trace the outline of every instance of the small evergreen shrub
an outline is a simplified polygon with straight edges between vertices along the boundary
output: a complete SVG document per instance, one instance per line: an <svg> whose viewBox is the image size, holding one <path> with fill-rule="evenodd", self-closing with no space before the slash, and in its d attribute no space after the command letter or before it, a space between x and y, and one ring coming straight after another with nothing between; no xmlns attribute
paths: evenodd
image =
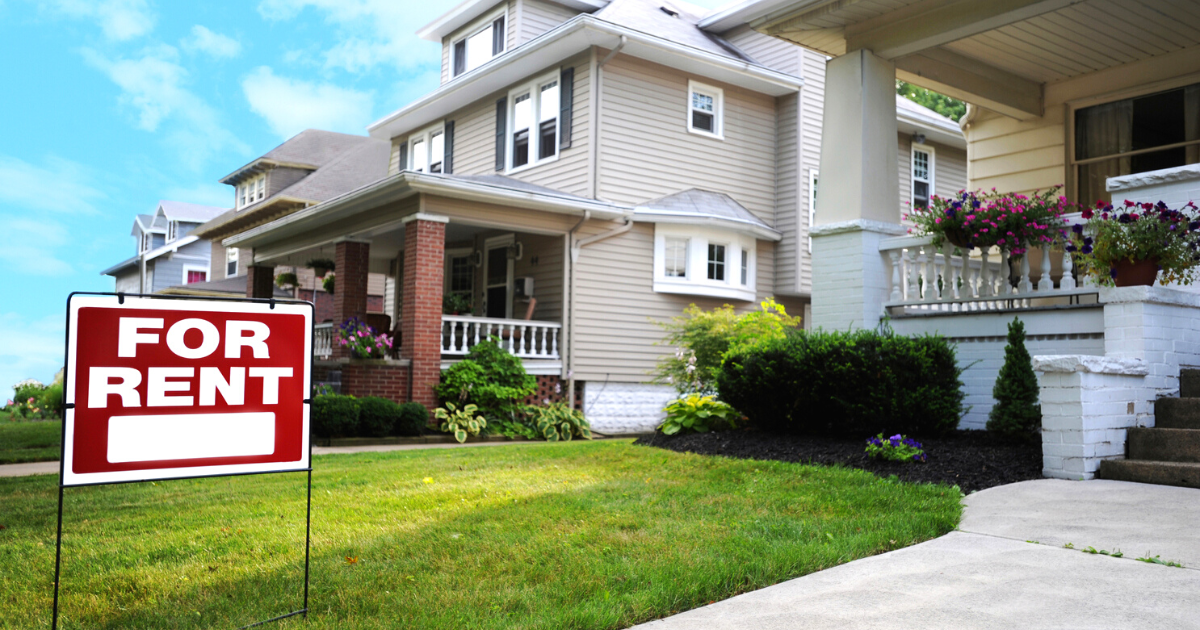
<svg viewBox="0 0 1200 630"><path fill-rule="evenodd" d="M495 337L474 346L464 359L443 372L436 392L442 403L453 402L459 405L472 404L476 405L480 414L492 419L511 418L517 404L534 393L536 389L536 379L527 374L521 360L500 346Z"/></svg>
<svg viewBox="0 0 1200 630"><path fill-rule="evenodd" d="M1030 355L1025 346L1025 332L1023 323L1016 317L1008 327L1005 361L993 388L993 397L997 402L990 412L986 429L1013 438L1035 438L1041 430L1041 411L1039 401L1039 390Z"/></svg>
<svg viewBox="0 0 1200 630"><path fill-rule="evenodd" d="M314 397L311 407L310 420L313 435L321 438L344 437L357 435L359 420L359 401L352 396L335 394L322 394Z"/></svg>
<svg viewBox="0 0 1200 630"><path fill-rule="evenodd" d="M429 412L425 406L417 402L409 402L399 405L400 411L393 427L392 434L399 436L419 436L423 434L429 423Z"/></svg>
<svg viewBox="0 0 1200 630"><path fill-rule="evenodd" d="M359 400L359 415L358 428L355 437L384 437L392 434L395 426L401 415L400 405L390 400L379 397L364 397Z"/></svg>
<svg viewBox="0 0 1200 630"><path fill-rule="evenodd" d="M964 410L961 371L956 363L954 346L945 338L934 336L905 337L890 332L860 331L847 332L795 332L728 355L716 380L720 399L744 413L752 425L766 431L859 438L889 430L925 436L940 434L955 429Z"/></svg>

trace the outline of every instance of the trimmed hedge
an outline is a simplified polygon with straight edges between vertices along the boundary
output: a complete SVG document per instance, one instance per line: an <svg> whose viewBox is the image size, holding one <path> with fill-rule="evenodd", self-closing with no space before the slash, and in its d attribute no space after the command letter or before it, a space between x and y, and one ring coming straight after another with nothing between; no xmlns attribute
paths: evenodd
<svg viewBox="0 0 1200 630"><path fill-rule="evenodd" d="M384 437L390 435L397 419L400 415L400 405L388 399L377 397L364 397L359 400L359 407L360 411L356 437Z"/></svg>
<svg viewBox="0 0 1200 630"><path fill-rule="evenodd" d="M359 421L359 401L352 396L346 396L334 394L315 395L312 402L310 418L312 435L323 438L357 436Z"/></svg>
<svg viewBox="0 0 1200 630"><path fill-rule="evenodd" d="M720 399L747 415L751 424L765 431L814 435L861 438L883 432L933 436L955 429L964 410L962 384L953 344L938 336L909 337L871 331L839 332L794 332L783 339L771 340L728 356L716 380Z"/></svg>
<svg viewBox="0 0 1200 630"><path fill-rule="evenodd" d="M414 402L399 404L385 398L375 397L356 398L348 395L327 394L314 396L311 417L312 434L319 438L354 437L421 436L428 423L429 413L422 404Z"/></svg>
<svg viewBox="0 0 1200 630"><path fill-rule="evenodd" d="M392 434L400 436L421 436L429 425L430 414L425 406L417 402L410 402L399 405L400 413L395 421Z"/></svg>

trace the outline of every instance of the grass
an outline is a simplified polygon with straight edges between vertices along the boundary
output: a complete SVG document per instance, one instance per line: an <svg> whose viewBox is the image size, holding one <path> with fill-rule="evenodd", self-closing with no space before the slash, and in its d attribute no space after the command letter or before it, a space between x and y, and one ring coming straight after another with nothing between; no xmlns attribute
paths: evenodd
<svg viewBox="0 0 1200 630"><path fill-rule="evenodd" d="M276 627L337 628L443 628L518 629L623 628L845 562L929 539L951 530L960 520L960 492L950 487L899 483L856 470L678 454L616 440L325 456L314 458L311 614L306 627L291 619ZM303 473L66 489L61 628L190 628L235 627L300 608L304 501ZM0 628L48 628L53 570L56 478L43 476L0 480Z"/></svg>
<svg viewBox="0 0 1200 630"><path fill-rule="evenodd" d="M6 417L0 419L0 464L5 464L40 461L53 461L60 458L62 425L60 421L11 421Z"/></svg>

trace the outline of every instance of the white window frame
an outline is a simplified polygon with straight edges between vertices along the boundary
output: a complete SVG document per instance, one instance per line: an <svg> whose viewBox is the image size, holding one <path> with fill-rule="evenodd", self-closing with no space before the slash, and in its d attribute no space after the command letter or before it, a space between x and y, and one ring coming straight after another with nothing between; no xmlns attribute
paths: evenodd
<svg viewBox="0 0 1200 630"><path fill-rule="evenodd" d="M143 230L139 239L139 254L144 253L150 250L152 246L152 236L150 232Z"/></svg>
<svg viewBox="0 0 1200 630"><path fill-rule="evenodd" d="M266 194L266 180L267 174L264 172L248 178L244 180L235 186L235 207L239 210L259 202L265 198Z"/></svg>
<svg viewBox="0 0 1200 630"><path fill-rule="evenodd" d="M724 91L720 88L695 81L689 79L685 105L685 114L688 133L695 134L720 140L724 140ZM696 92L713 98L714 113L713 132L693 127L693 96Z"/></svg>
<svg viewBox="0 0 1200 630"><path fill-rule="evenodd" d="M225 278L237 277L240 263L238 249L236 248L226 248L225 267ZM234 263L233 273L229 274L229 264Z"/></svg>
<svg viewBox="0 0 1200 630"><path fill-rule="evenodd" d="M445 126L443 121L411 135L408 139L407 149L408 153L406 162L408 170L416 172L432 172L433 156L433 138L440 134L443 139L443 149L438 173L444 172L445 164ZM418 143L422 143L422 148L425 154L425 164L424 169L419 171L415 169Z"/></svg>
<svg viewBox="0 0 1200 630"><path fill-rule="evenodd" d="M461 35L450 40L448 59L449 66L447 75L452 79L468 74L475 69L483 66L508 51L508 32L511 27L510 20L507 15L507 7L502 7L488 15L480 18L465 29ZM472 68L464 62L464 69L460 74L455 74L457 55L456 50L457 44L493 27L495 21L501 17L505 17L504 32L501 37L503 44L500 51L491 55L489 59Z"/></svg>
<svg viewBox="0 0 1200 630"><path fill-rule="evenodd" d="M196 271L203 272L205 275L205 282L209 281L210 270L208 266L191 264L184 264L182 267L182 278L181 285L188 285L188 276L189 272Z"/></svg>
<svg viewBox="0 0 1200 630"><path fill-rule="evenodd" d="M813 252L811 233L815 223L817 194L816 195L819 178L819 169L810 169L808 181L808 235L808 254Z"/></svg>
<svg viewBox="0 0 1200 630"><path fill-rule="evenodd" d="M177 221L168 221L168 231L167 236L165 242L169 243L174 241L177 237Z"/></svg>
<svg viewBox="0 0 1200 630"><path fill-rule="evenodd" d="M750 251L744 248L739 248L739 263L737 267L737 271L740 285L748 287L750 286L749 279L749 263L751 256Z"/></svg>
<svg viewBox="0 0 1200 630"><path fill-rule="evenodd" d="M922 181L917 179L915 173L915 157L918 152L925 153L928 159L928 177L926 182L928 185L928 196L931 201L935 193L935 179L936 175L935 162L935 151L933 147L926 144L921 144L913 143L910 153L909 173L910 177L910 197L909 201L912 207L915 207L915 183Z"/></svg>
<svg viewBox="0 0 1200 630"><path fill-rule="evenodd" d="M751 301L756 300L757 272L757 240L753 235L718 228L671 222L655 223L653 286L655 292ZM678 238L688 242L687 259L687 269L685 277L666 276L666 264L665 245L668 238ZM707 269L709 244L725 246L725 279L721 281L708 279ZM740 266L743 255L747 260L747 282L743 285L740 281Z"/></svg>
<svg viewBox="0 0 1200 630"><path fill-rule="evenodd" d="M444 294L448 295L455 293L452 289L452 274L453 270L452 263L455 258L464 258L473 259L475 251L472 247L446 249L444 253ZM476 289L478 282L477 273L473 272L472 277L472 284L471 288L467 294L474 307ZM461 290L456 293L462 293Z"/></svg>
<svg viewBox="0 0 1200 630"><path fill-rule="evenodd" d="M674 280L685 280L689 279L691 254L690 249L691 245L690 238L672 235L665 235L663 242L663 258L662 275L666 278ZM684 248L684 254L683 258L684 268L684 276L674 276L666 274L666 244L667 240L682 241Z"/></svg>
<svg viewBox="0 0 1200 630"><path fill-rule="evenodd" d="M557 161L560 156L561 135L562 131L561 108L562 89L560 72L556 71L539 77L535 80L511 90L508 95L506 141L506 173L515 173ZM542 88L553 81L558 83L560 106L555 113L555 138L553 155L542 158L538 158L540 142L540 117ZM524 165L513 167L513 161L515 154L514 148L516 97L529 93L533 120L529 132L529 161Z"/></svg>
<svg viewBox="0 0 1200 630"><path fill-rule="evenodd" d="M737 250L737 246L721 240L709 240L706 244L704 259L704 279L711 283L732 284L730 271L731 265L732 252ZM714 246L723 247L723 260L721 261L723 278L719 280L711 278L709 276L708 266L713 263L710 257L709 249Z"/></svg>

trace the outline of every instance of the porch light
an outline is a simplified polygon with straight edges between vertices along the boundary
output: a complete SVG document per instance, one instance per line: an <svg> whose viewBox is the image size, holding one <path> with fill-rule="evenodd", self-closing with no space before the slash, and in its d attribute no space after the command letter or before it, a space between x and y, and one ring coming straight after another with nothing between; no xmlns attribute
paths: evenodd
<svg viewBox="0 0 1200 630"><path fill-rule="evenodd" d="M925 134L917 132L913 134L911 139L914 144L924 144L926 140Z"/></svg>

